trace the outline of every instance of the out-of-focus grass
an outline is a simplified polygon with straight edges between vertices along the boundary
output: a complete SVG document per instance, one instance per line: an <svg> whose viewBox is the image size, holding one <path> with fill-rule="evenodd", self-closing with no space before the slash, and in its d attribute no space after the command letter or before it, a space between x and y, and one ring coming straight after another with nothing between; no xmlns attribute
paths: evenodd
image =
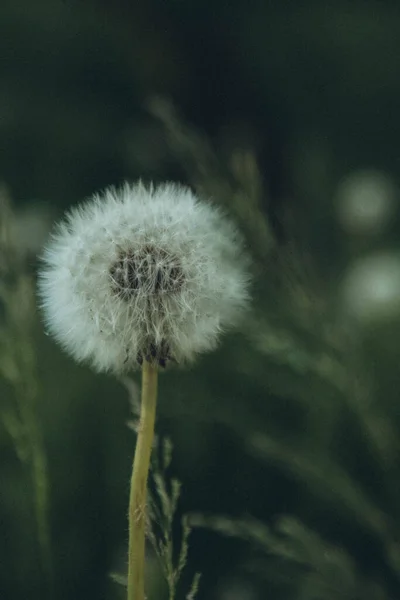
<svg viewBox="0 0 400 600"><path fill-rule="evenodd" d="M4 395L9 400L0 407L0 417L5 431L9 434L22 467L26 467L30 477L31 500L33 504L36 523L36 532L41 573L46 583L46 595L51 598L53 594L53 574L49 506L49 487L47 461L38 413L38 404L41 392L35 354L34 331L36 308L34 274L29 269L28 256L24 249L25 240L18 238L12 204L5 187L0 187L0 304L2 311L0 325L0 373L7 385Z"/></svg>

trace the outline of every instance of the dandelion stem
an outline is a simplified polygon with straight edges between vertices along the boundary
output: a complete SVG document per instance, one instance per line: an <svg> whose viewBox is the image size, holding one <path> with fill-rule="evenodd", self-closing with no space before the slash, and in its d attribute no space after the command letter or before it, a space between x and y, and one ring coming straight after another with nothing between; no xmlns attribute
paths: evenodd
<svg viewBox="0 0 400 600"><path fill-rule="evenodd" d="M156 408L158 374L156 365L145 360L143 364L142 379L141 412L132 472L129 509L129 548L128 581L128 600L144 600L145 537L146 515L146 501L147 483L154 432Z"/></svg>

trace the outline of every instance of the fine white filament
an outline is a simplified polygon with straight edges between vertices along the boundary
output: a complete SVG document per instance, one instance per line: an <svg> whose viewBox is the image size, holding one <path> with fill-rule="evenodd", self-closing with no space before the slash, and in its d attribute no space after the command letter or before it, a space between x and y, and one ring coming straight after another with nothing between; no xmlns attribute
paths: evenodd
<svg viewBox="0 0 400 600"><path fill-rule="evenodd" d="M195 354L214 349L221 331L237 322L248 302L248 260L243 252L242 240L236 229L215 206L199 200L188 187L170 183L148 188L140 183L116 188L109 188L68 213L55 232L44 253L38 283L42 309L48 330L76 360L88 362L98 371L122 372L138 367L144 359L156 361L163 366L170 361L180 363L193 359Z"/></svg>

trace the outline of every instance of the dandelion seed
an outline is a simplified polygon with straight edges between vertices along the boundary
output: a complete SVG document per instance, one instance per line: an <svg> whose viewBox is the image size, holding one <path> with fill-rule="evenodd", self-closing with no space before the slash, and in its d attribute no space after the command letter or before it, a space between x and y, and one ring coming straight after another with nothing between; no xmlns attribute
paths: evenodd
<svg viewBox="0 0 400 600"><path fill-rule="evenodd" d="M121 372L139 368L144 359L165 366L172 361L180 363L193 359L197 354L214 348L222 331L237 321L248 301L247 259L243 254L241 238L234 226L213 205L199 201L189 188L170 183L148 188L140 184L126 185L119 189L110 188L69 212L54 234L44 253L42 270L39 274L39 294L48 330L76 360L89 362L96 370Z"/></svg>

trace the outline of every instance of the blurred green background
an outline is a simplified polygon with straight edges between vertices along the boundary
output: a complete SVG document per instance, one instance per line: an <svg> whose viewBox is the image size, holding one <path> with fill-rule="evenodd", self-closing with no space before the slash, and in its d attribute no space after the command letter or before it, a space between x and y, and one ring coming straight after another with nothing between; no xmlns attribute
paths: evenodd
<svg viewBox="0 0 400 600"><path fill-rule="evenodd" d="M161 376L157 432L172 439L174 450L170 472L183 486L174 534L179 541L181 514L195 512L215 519L192 533L187 566L177 598L184 598L194 572L203 572L198 598L212 600L368 598L394 600L400 597L400 464L399 459L400 219L398 179L400 124L400 4L393 0L313 1L219 0L1 0L0 9L0 180L15 209L1 243L0 346L2 367L0 389L0 594L1 600L46 599L48 591L38 539L29 441L36 437L25 423L24 398L36 387L29 404L48 460L49 514L54 595L57 600L112 600L124 597L124 589L109 576L126 571L128 481L135 440L126 422L130 419L128 391L123 383L76 365L46 336L30 295L41 246L63 211L101 188L127 180L180 180L218 201L239 220L254 258L254 310L240 332L224 337L218 351L184 371L172 370ZM167 598L155 556L148 550L148 600Z"/></svg>

